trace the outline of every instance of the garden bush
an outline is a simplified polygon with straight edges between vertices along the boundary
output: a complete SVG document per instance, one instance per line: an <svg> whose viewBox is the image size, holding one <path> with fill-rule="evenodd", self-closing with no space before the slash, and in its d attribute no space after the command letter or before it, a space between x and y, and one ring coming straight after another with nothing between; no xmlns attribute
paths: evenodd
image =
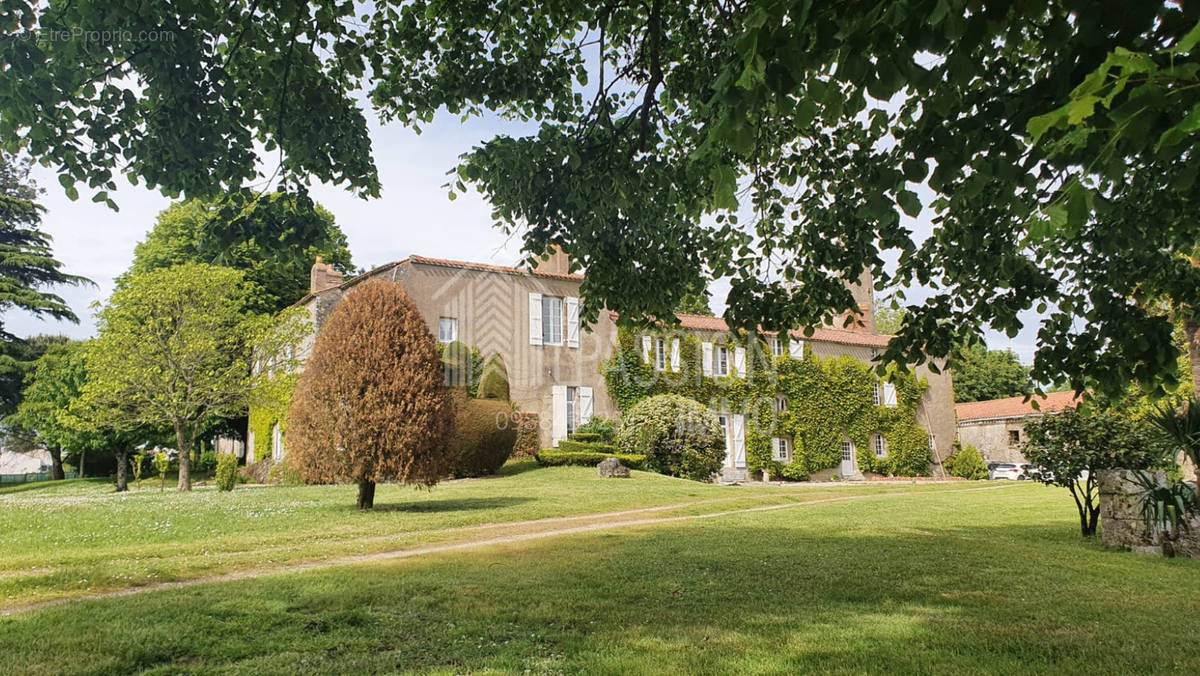
<svg viewBox="0 0 1200 676"><path fill-rule="evenodd" d="M558 450L566 452L590 452L614 454L620 452L617 446L598 442L587 442L579 440L564 440L559 442Z"/></svg>
<svg viewBox="0 0 1200 676"><path fill-rule="evenodd" d="M215 483L220 491L232 491L238 482L238 460L236 456L230 453L223 453L216 456L216 462Z"/></svg>
<svg viewBox="0 0 1200 676"><path fill-rule="evenodd" d="M453 448L459 455L450 473L456 477L470 477L494 474L509 458L515 445L518 430L511 420L511 408L507 402L488 399L473 399L456 396L457 414Z"/></svg>
<svg viewBox="0 0 1200 676"><path fill-rule="evenodd" d="M616 421L597 416L593 416L590 421L581 425L577 428L573 437L577 438L581 441L600 441L608 443L614 441L617 425ZM589 439L581 438L581 435L596 435L596 439Z"/></svg>
<svg viewBox="0 0 1200 676"><path fill-rule="evenodd" d="M212 472L216 469L218 460L217 455L212 451L203 451L200 455L197 463L192 469L197 472L204 473Z"/></svg>
<svg viewBox="0 0 1200 676"><path fill-rule="evenodd" d="M611 457L615 457L624 465L632 469L644 469L646 456L639 454L607 453L590 451L586 452L570 452L554 449L543 449L536 454L536 459L539 464L545 466L594 466L605 459Z"/></svg>
<svg viewBox="0 0 1200 676"><path fill-rule="evenodd" d="M988 475L987 467L981 454L974 445L968 445L945 460L944 465L947 472L952 476L968 479L986 479Z"/></svg>
<svg viewBox="0 0 1200 676"><path fill-rule="evenodd" d="M579 442L592 443L602 443L606 441L599 433L589 432L576 432L568 435L568 440Z"/></svg>
<svg viewBox="0 0 1200 676"><path fill-rule="evenodd" d="M513 411L510 415L510 423L516 427L517 434L512 457L517 458L534 458L540 447L540 419L536 413Z"/></svg>
<svg viewBox="0 0 1200 676"><path fill-rule="evenodd" d="M722 466L725 454L725 436L716 415L698 402L678 395L666 394L647 398L633 406L626 416L616 440L618 448L624 453L646 455L645 468L665 474L707 482Z"/></svg>
<svg viewBox="0 0 1200 676"><path fill-rule="evenodd" d="M498 354L492 356L484 365L478 388L477 396L481 399L492 399L506 401L510 400L509 380L506 367Z"/></svg>

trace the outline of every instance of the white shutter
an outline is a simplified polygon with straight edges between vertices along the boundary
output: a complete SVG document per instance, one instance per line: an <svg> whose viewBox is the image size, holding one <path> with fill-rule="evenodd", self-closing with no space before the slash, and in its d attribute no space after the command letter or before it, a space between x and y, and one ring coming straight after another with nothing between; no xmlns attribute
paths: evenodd
<svg viewBox="0 0 1200 676"><path fill-rule="evenodd" d="M791 338L789 346L789 354L792 359L803 359L804 341L800 339Z"/></svg>
<svg viewBox="0 0 1200 676"><path fill-rule="evenodd" d="M557 447L560 441L567 438L567 415L566 386L558 385L552 386L552 442L553 446Z"/></svg>
<svg viewBox="0 0 1200 676"><path fill-rule="evenodd" d="M745 426L745 416L740 414L732 416L733 458L733 466L737 468L742 468L746 467Z"/></svg>
<svg viewBox="0 0 1200 676"><path fill-rule="evenodd" d="M713 376L713 343L706 341L702 343L702 371L704 376L709 377Z"/></svg>
<svg viewBox="0 0 1200 676"><path fill-rule="evenodd" d="M650 336L646 335L642 337L642 358L644 363L650 363L652 347L652 340Z"/></svg>
<svg viewBox="0 0 1200 676"><path fill-rule="evenodd" d="M565 299L567 328L566 341L567 347L575 348L579 348L579 320L578 297L568 297Z"/></svg>
<svg viewBox="0 0 1200 676"><path fill-rule="evenodd" d="M529 293L529 325L530 335L529 339L531 345L542 345L542 296L538 293Z"/></svg>
<svg viewBox="0 0 1200 676"><path fill-rule="evenodd" d="M735 348L734 357L734 367L738 378L746 378L746 349L740 346Z"/></svg>
<svg viewBox="0 0 1200 676"><path fill-rule="evenodd" d="M780 455L780 438L771 438L772 452L772 460L776 460Z"/></svg>
<svg viewBox="0 0 1200 676"><path fill-rule="evenodd" d="M670 361L670 367L672 371L679 372L680 370L680 342L678 338L672 340L671 344Z"/></svg>
<svg viewBox="0 0 1200 676"><path fill-rule="evenodd" d="M897 407L897 399L895 385L889 382L883 382L883 402L885 407L892 408Z"/></svg>
<svg viewBox="0 0 1200 676"><path fill-rule="evenodd" d="M579 417L581 425L590 422L593 412L593 388L589 387L579 387L580 409Z"/></svg>

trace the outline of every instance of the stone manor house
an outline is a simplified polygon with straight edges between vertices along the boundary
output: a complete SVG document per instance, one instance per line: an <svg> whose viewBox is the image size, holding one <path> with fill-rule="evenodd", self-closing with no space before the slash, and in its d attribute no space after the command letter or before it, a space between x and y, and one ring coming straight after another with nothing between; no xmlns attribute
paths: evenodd
<svg viewBox="0 0 1200 676"><path fill-rule="evenodd" d="M311 291L296 304L308 310L316 329L300 348L301 361L310 353L317 333L339 301L364 279L381 278L403 286L440 343L458 341L479 351L484 357L498 353L508 370L511 399L520 410L539 414L542 448L552 447L594 416L619 418L619 411L608 391L602 369L617 350L618 332L614 313L600 312L598 321L585 330L580 324L580 285L583 277L571 272L566 254L556 251L542 259L532 270L414 256L386 264L347 280L318 259L311 272ZM873 331L873 305L869 283L852 286L860 305L859 320L852 329L820 327L809 336L794 331L785 341L782 336L768 336L776 354L803 354L796 347L806 345L812 355L822 357L848 356L867 364L888 345L888 337ZM938 374L919 368L917 375L929 381L917 410L917 421L928 434L935 475L940 473L940 462L951 453L956 428L949 371ZM747 375L746 345L739 343L721 318L681 314L678 328L701 341L705 376ZM727 440L726 477L746 478L746 414L740 411L718 411ZM640 340L643 361L662 368L679 360L679 341L645 334ZM832 471L846 477L859 476L853 444L843 450L843 463ZM875 396L877 406L895 406L896 390L888 383L879 383ZM277 426L270 445L277 457L283 455L283 442ZM772 452L786 458L786 441L779 441Z"/></svg>

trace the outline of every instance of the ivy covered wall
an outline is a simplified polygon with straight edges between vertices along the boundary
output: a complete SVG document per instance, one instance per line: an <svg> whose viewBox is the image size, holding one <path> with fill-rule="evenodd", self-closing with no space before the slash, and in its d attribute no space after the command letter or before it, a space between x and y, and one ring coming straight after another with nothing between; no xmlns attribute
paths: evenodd
<svg viewBox="0 0 1200 676"><path fill-rule="evenodd" d="M255 461L260 461L271 456L272 448L272 431L275 424L279 423L282 432L286 433L288 411L299 376L298 372L276 374L262 384L254 394L248 416L248 431L253 439L253 449L248 449Z"/></svg>
<svg viewBox="0 0 1200 676"><path fill-rule="evenodd" d="M686 332L659 333L668 349L672 340L679 340L679 368L657 372L653 363L642 362L640 333L621 329L616 352L604 369L609 393L623 412L644 397L667 393L680 394L724 412L746 414L747 467L753 471L769 470L772 475L800 481L816 471L839 466L843 438L854 442L859 471L901 476L921 476L929 474L929 435L916 423L916 413L928 383L912 374L890 370L884 378L896 387L896 407L875 406L874 386L881 381L873 367L847 356L824 359L814 356L806 345L804 358L772 357L765 342L730 333L730 341L747 346L748 378L703 376L701 338ZM773 437L789 438L792 443L790 463L772 460ZM882 435L887 445L886 457L876 457L871 439L874 434ZM786 403L785 411L776 412L776 401L781 395Z"/></svg>

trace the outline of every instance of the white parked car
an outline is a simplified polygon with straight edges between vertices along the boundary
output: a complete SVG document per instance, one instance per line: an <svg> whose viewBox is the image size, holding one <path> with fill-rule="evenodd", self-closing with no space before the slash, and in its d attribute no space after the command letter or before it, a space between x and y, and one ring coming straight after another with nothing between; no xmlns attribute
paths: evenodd
<svg viewBox="0 0 1200 676"><path fill-rule="evenodd" d="M989 475L989 479L998 480L1026 480L1027 478L1020 465L1008 463L998 463L991 468Z"/></svg>

